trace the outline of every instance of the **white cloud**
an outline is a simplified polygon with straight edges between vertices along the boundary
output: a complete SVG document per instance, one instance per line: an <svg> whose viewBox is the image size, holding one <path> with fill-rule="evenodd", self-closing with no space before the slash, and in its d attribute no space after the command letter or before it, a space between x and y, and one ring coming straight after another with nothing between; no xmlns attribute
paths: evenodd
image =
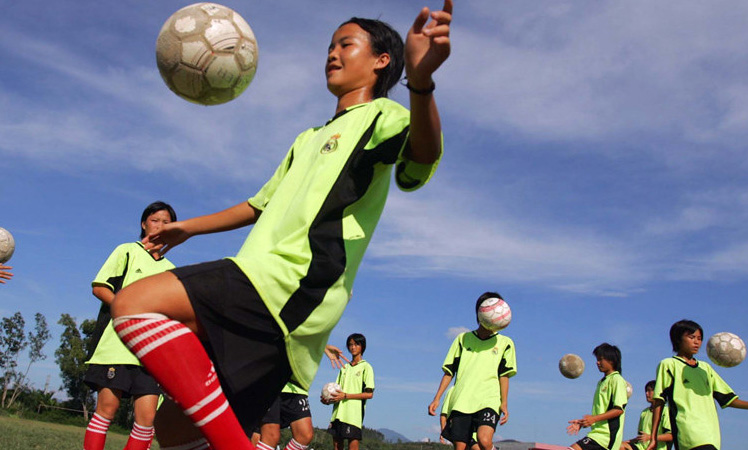
<svg viewBox="0 0 748 450"><path fill-rule="evenodd" d="M463 326L459 326L457 327L450 327L445 334L445 336L452 340L454 339L459 335L463 333L471 331L469 328Z"/></svg>

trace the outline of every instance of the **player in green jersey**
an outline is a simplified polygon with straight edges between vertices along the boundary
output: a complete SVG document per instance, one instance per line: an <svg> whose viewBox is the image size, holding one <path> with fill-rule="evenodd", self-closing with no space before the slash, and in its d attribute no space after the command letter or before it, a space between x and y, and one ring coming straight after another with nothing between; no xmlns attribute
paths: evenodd
<svg viewBox="0 0 748 450"><path fill-rule="evenodd" d="M327 431L333 438L334 450L344 450L344 444L347 439L349 450L358 450L362 435L363 421L367 399L372 399L375 386L373 367L362 358L366 348L366 339L361 333L352 333L346 340L348 349L351 355L351 360L341 368L336 379L336 383L341 386L341 390L331 396L329 402L321 398L322 403L334 405L329 427Z"/></svg>
<svg viewBox="0 0 748 450"><path fill-rule="evenodd" d="M116 293L122 288L142 278L175 268L173 264L155 250L147 251L141 241L121 244L109 256L92 283L92 294L102 302L92 338L94 350L86 363L88 367L84 377L86 384L97 392L96 410L87 428L84 439L83 450L100 450L104 448L107 430L120 405L121 398L134 397L134 426L127 445L128 450L145 450L150 447L153 436L153 423L161 390L156 382L143 368L138 360L120 341L112 325L110 313L110 305ZM177 220L176 214L170 205L160 201L147 205L141 216L140 229L140 240L144 239L146 235L157 232L165 225Z"/></svg>
<svg viewBox="0 0 748 450"><path fill-rule="evenodd" d="M113 305L117 333L216 450L253 449L246 433L251 431L289 379L308 390L315 374L331 331L340 318L351 295L354 277L382 212L392 176L401 189L413 190L428 182L442 154L441 124L433 93L435 88L432 75L449 56L452 0L445 0L441 11L420 10L404 42L397 33L381 21L354 18L341 25L332 36L325 60L326 87L337 98L333 117L325 125L302 131L271 178L254 197L224 211L172 224L147 237L148 247L163 252L195 235L224 231L255 224L235 258L185 267L137 282L119 293ZM404 66L410 95L410 111L385 97L401 76ZM178 446L191 439L177 423L186 417L163 407L158 411L171 411L178 434L158 435L163 446Z"/></svg>
<svg viewBox="0 0 748 450"><path fill-rule="evenodd" d="M656 380L651 380L645 384L645 395L646 401L650 403L650 406L644 409L641 414L637 429L638 435L633 439L623 442L621 446L621 450L644 450L649 443L652 430L652 424L654 405L654 400L653 396ZM671 450L673 438L670 428L670 424L668 411L665 407L663 414L657 433L657 437L658 445L655 450Z"/></svg>
<svg viewBox="0 0 748 450"><path fill-rule="evenodd" d="M464 450L470 444L474 434L481 450L492 450L494 433L497 424L502 425L506 423L509 417L508 404L509 378L515 375L517 370L515 348L513 341L508 337L489 330L478 323L478 328L471 332L462 333L453 341L442 366L444 374L433 400L428 407L428 414L435 415L442 395L454 377L454 386L449 399L447 424L441 435L454 444L455 450ZM501 298L500 294L493 292L486 292L479 297L475 304L476 320L479 305L488 298Z"/></svg>
<svg viewBox="0 0 748 450"><path fill-rule="evenodd" d="M576 435L581 428L590 427L591 429L587 436L573 444L571 448L575 450L617 450L621 447L625 414L625 408L628 400L626 392L626 382L621 375L621 352L617 347L604 342L592 351L596 358L598 370L605 375L598 383L593 401L592 415L586 415L581 419L570 420L566 432L571 435Z"/></svg>
<svg viewBox="0 0 748 450"><path fill-rule="evenodd" d="M710 365L695 358L702 344L703 338L703 328L697 323L690 320L682 320L672 325L669 333L672 347L677 356L662 360L658 365L654 396L655 404L653 414L652 429L658 429L665 404L669 410L675 450L720 450L721 438L715 400L723 408L728 407L748 409L748 402L741 400L715 371ZM657 436L653 432L647 450L655 450L658 444Z"/></svg>

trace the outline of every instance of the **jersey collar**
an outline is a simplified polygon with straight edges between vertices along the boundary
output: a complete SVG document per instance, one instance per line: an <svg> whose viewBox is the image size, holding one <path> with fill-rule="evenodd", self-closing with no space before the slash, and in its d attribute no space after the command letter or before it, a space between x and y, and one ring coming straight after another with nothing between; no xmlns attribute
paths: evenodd
<svg viewBox="0 0 748 450"><path fill-rule="evenodd" d="M352 110L360 108L367 105L371 103L372 102L366 102L368 103L363 103L351 106L344 110L338 113L329 120L325 123L326 127L328 125L340 117Z"/></svg>

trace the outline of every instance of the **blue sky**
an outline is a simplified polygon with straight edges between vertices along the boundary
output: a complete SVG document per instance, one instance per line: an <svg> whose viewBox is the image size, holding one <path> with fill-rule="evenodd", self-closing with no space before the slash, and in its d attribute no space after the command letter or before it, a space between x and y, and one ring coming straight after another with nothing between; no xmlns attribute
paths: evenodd
<svg viewBox="0 0 748 450"><path fill-rule="evenodd" d="M436 438L437 420L425 414L441 377L440 366L455 332L474 327L473 302L484 290L499 290L513 308L514 320L505 333L517 342L519 373L510 383L510 422L496 432L504 438L565 444L576 439L565 435L566 421L589 412L598 374L590 351L603 341L618 345L623 353L623 374L634 386L625 433L633 437L639 412L644 406L643 384L654 376L657 361L671 354L666 331L679 318L696 319L708 335L727 330L747 338L748 220L748 39L745 2L456 1L452 56L435 77L445 136L445 154L435 179L424 189L407 195L394 189L357 279L353 298L331 340L341 347L350 332L364 332L370 344L365 355L375 368L377 389L366 414L366 426L393 429L412 439ZM421 4L440 8L439 1L407 2L392 0L302 2L298 0L225 2L244 16L256 33L260 49L258 75L243 96L223 106L201 107L178 98L165 87L155 66L154 42L164 20L188 1L46 2L31 0L6 8L0 20L0 224L16 236L15 279L0 288L0 316L21 311L29 322L41 311L52 324L65 312L82 319L95 317L99 305L90 292L90 281L115 245L137 238L141 209L158 198L172 204L182 219L215 211L249 198L268 178L299 131L324 122L334 113L335 100L325 89L323 71L327 45L336 25L352 16L381 18L405 33ZM194 238L168 255L178 265L235 255L248 230ZM720 413L724 448L736 448L742 440L748 414L732 409ZM563 379L556 366L565 352L584 356L588 369L578 380ZM748 364L718 371L740 396L748 397ZM48 346L48 360L33 367L33 379L40 388L49 374L57 385L53 343ZM314 424L325 427L331 409L313 401ZM336 375L324 361L311 396ZM397 87L392 98L406 102L404 88Z"/></svg>

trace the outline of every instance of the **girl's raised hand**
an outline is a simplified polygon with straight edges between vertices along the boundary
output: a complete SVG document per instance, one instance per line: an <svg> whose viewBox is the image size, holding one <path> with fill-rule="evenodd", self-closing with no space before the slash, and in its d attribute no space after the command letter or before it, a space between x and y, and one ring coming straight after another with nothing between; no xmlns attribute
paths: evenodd
<svg viewBox="0 0 748 450"><path fill-rule="evenodd" d="M192 235L183 228L184 222L177 221L166 224L157 232L147 235L142 241L146 250L158 252L161 256L165 255L169 250L187 240Z"/></svg>
<svg viewBox="0 0 748 450"><path fill-rule="evenodd" d="M431 82L430 77L449 56L451 48L449 36L453 5L452 0L445 0L442 10L430 12L426 6L420 11L407 35L405 47L405 69L410 85L418 89L429 89ZM427 23L430 17L431 21Z"/></svg>

